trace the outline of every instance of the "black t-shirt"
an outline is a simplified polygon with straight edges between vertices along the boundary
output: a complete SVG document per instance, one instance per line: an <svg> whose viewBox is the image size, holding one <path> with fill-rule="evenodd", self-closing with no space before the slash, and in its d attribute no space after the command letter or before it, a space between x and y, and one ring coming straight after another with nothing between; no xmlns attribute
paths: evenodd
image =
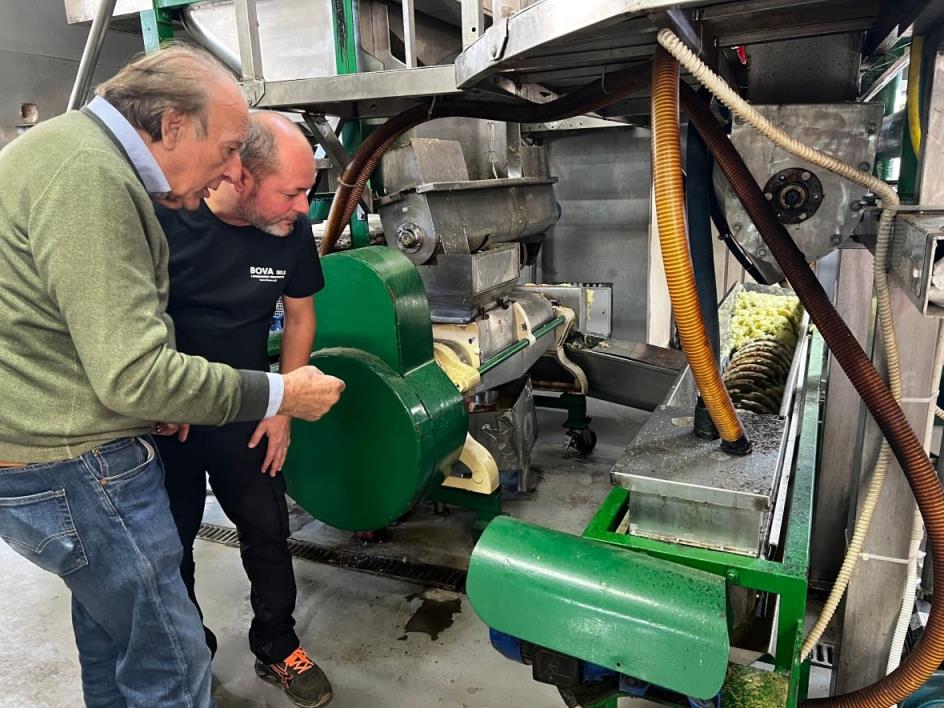
<svg viewBox="0 0 944 708"><path fill-rule="evenodd" d="M268 370L267 342L271 322L278 298L283 295L298 298L310 296L324 288L324 279L309 221L306 217L299 218L293 231L286 237L273 236L251 226L237 227L224 223L211 212L204 201L197 211L175 210L154 204L168 241L170 289L168 311L175 324L178 350L243 369Z"/></svg>

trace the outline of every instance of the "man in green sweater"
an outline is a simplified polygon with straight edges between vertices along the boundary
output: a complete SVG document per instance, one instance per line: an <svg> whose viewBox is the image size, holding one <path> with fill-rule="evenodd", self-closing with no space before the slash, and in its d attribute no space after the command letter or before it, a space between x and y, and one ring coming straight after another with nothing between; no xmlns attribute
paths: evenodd
<svg viewBox="0 0 944 708"><path fill-rule="evenodd" d="M177 422L217 425L284 414L315 420L328 411L342 392L344 383L307 365L282 376L233 368L175 352L172 322L166 315L168 246L150 201L152 197L167 206L193 208L224 180L238 179L248 113L237 83L215 59L199 49L176 46L134 61L97 89L98 96L85 108L42 123L0 151L0 471L0 535L16 552L62 578L72 593L72 620L80 658L85 704L91 708L129 706L204 708L211 705L209 657L201 622L179 576L181 549L162 483L162 470L148 433L157 420L171 433Z"/></svg>

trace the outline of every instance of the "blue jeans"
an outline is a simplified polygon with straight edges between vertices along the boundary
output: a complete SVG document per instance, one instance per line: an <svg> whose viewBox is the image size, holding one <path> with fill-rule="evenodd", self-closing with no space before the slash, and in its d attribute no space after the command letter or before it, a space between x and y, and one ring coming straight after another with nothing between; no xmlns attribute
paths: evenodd
<svg viewBox="0 0 944 708"><path fill-rule="evenodd" d="M72 620L80 661L85 702L88 708L206 708L213 705L210 690L210 658L199 617L180 577L181 546L164 489L162 467L149 438L125 438L108 443L79 457L58 462L0 469L0 538L33 563L61 577L72 593Z"/></svg>

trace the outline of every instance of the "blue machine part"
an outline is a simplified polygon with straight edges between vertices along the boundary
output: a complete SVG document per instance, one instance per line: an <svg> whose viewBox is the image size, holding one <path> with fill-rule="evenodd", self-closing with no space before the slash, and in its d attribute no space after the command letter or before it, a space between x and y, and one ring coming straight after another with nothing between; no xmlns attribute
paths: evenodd
<svg viewBox="0 0 944 708"><path fill-rule="evenodd" d="M900 703L901 708L944 708L944 671L937 671L925 684L924 686Z"/></svg>
<svg viewBox="0 0 944 708"><path fill-rule="evenodd" d="M620 693L632 697L642 697L648 694L652 686L627 675L619 674L607 668L570 657L561 657L577 664L580 683L584 685L608 682L617 685ZM502 656L518 663L533 665L535 657L538 653L553 653L490 627L489 632L490 643ZM720 695L708 700L678 696L683 700L687 700L690 708L722 708ZM926 708L924 703L913 708ZM544 681L555 685L557 681ZM935 703L926 706L939 705ZM940 704L944 708L944 703Z"/></svg>
<svg viewBox="0 0 944 708"><path fill-rule="evenodd" d="M521 641L507 634L498 631L489 627L489 636L491 645L504 657L518 663L526 663L522 654L522 645Z"/></svg>

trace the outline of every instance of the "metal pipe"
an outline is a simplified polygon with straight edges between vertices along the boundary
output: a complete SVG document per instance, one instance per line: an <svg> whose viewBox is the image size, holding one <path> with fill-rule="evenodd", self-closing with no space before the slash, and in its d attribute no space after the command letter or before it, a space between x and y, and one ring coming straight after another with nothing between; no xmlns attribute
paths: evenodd
<svg viewBox="0 0 944 708"><path fill-rule="evenodd" d="M858 100L861 102L868 102L875 98L881 90L898 76L910 63L910 56L906 54L897 59L869 88Z"/></svg>
<svg viewBox="0 0 944 708"><path fill-rule="evenodd" d="M404 54L405 62L407 68L415 68L417 65L416 50L416 28L414 0L402 0L401 9L402 13L403 25Z"/></svg>
<svg viewBox="0 0 944 708"><path fill-rule="evenodd" d="M877 144L876 160L887 160L901 156L903 130L906 118L904 109L886 117L882 123Z"/></svg>
<svg viewBox="0 0 944 708"><path fill-rule="evenodd" d="M235 0L235 5L237 29L237 37L242 71L241 75L244 80L251 81L263 81L263 71L259 38L257 13L255 0Z"/></svg>
<svg viewBox="0 0 944 708"><path fill-rule="evenodd" d="M241 62L238 54L234 52L209 30L205 24L194 11L193 6L185 6L182 10L181 18L185 29L197 42L233 71L238 76L242 76Z"/></svg>
<svg viewBox="0 0 944 708"><path fill-rule="evenodd" d="M101 0L92 23L79 65L78 71L66 109L68 111L76 109L84 105L107 33L117 0Z"/></svg>
<svg viewBox="0 0 944 708"><path fill-rule="evenodd" d="M480 374L484 374L508 360L514 355L530 346L533 341L529 339L522 339L499 353L483 362L478 369ZM532 334L535 340L542 338L565 322L564 316L558 316L534 330Z"/></svg>

